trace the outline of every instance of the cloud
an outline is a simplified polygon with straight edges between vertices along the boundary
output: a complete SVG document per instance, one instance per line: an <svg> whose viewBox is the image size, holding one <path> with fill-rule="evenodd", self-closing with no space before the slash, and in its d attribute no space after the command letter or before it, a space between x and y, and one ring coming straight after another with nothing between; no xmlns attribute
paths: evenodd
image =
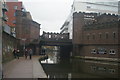
<svg viewBox="0 0 120 80"><path fill-rule="evenodd" d="M24 7L25 5L26 10L30 12L34 21L36 21L41 24L41 32L44 30L45 31L60 32L60 28L63 24L64 22L67 18L70 13L71 7L73 0L25 0L27 1L23 0L25 1L21 0L24 2Z"/></svg>

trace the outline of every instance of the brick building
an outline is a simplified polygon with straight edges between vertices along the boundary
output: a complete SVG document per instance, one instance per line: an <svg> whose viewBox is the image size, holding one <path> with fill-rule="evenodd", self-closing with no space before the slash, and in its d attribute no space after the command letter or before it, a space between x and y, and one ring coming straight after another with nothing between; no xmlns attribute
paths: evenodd
<svg viewBox="0 0 120 80"><path fill-rule="evenodd" d="M22 10L22 2L6 2L7 5L9 9L8 13L7 11L6 13L9 19L8 20L7 24L11 27L15 27L14 21L16 20L16 16L15 18L16 12L15 14L16 10Z"/></svg>
<svg viewBox="0 0 120 80"><path fill-rule="evenodd" d="M33 48L34 46L34 51L36 46L34 45L37 45L39 42L40 26L40 24L34 21L33 20L30 13L25 11L17 10L16 11L16 24L15 22L16 26L16 38L20 39L20 43L23 47L24 45L24 49L26 47L27 48L31 43Z"/></svg>
<svg viewBox="0 0 120 80"><path fill-rule="evenodd" d="M78 56L80 56L90 58L94 59L93 58L107 59L112 60L112 59L117 60L119 56L119 50L118 46L119 48L118 32L119 28L118 27L118 15L110 14L102 14L102 15L94 13L86 13L82 12L84 13L78 12L80 13L74 13L73 16L73 42L74 48L73 46L74 50L73 48L75 54L73 55Z"/></svg>
<svg viewBox="0 0 120 80"><path fill-rule="evenodd" d="M26 44L27 44L31 43L34 39L38 39L39 38L40 28L40 24L32 20L31 16L29 12L25 12L20 10L17 10L16 13L16 37L20 39L26 39Z"/></svg>
<svg viewBox="0 0 120 80"><path fill-rule="evenodd" d="M2 41L2 44L1 43L2 47L2 51L1 49L2 53L2 59L1 57L2 61L3 62L4 62L12 60L14 57L12 52L14 48L18 48L19 42L19 40L15 38L15 37L11 35L11 27L6 24L8 20L8 15L7 17L6 12L8 12L9 11L8 6L7 6L5 1L1 1L3 2L0 2L1 6L0 6L2 9L0 11L2 13L1 16L2 18L0 20L1 24L0 25L2 34L1 35L2 40L1 39L0 41Z"/></svg>
<svg viewBox="0 0 120 80"><path fill-rule="evenodd" d="M9 24L7 25L11 27L11 33L12 35L16 36L15 33L15 29L16 23L15 25L16 19L16 10L25 10L23 7L23 5L21 1L11 1L7 0L7 2L6 3L9 9L8 13L7 11L6 14L8 17L8 21L5 23Z"/></svg>
<svg viewBox="0 0 120 80"><path fill-rule="evenodd" d="M17 38L18 39L20 39L20 44L22 49L29 45L30 44L31 44L36 41L38 42L40 30L40 24L34 21L33 20L31 16L30 12L27 12L24 7L21 1L16 0L14 1L7 0L7 6L9 7L9 11L7 12L6 13L7 17L8 15L8 22L6 22L11 28L11 34Z"/></svg>
<svg viewBox="0 0 120 80"><path fill-rule="evenodd" d="M73 31L73 13L78 12L94 13L105 14L103 13L118 14L119 10L118 0L113 0L115 1L111 0L74 0L72 6L71 7L71 11L64 23L60 29L61 31L61 33L69 33L70 39L73 39L73 33L72 35Z"/></svg>

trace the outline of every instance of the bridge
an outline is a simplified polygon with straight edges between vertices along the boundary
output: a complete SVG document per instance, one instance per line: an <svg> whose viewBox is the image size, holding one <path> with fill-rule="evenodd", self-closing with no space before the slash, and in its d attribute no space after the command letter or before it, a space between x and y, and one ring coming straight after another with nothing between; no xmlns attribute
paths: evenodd
<svg viewBox="0 0 120 80"><path fill-rule="evenodd" d="M57 33L43 32L43 34L40 39L40 46L59 46L60 47L59 50L60 48L59 52L60 50L60 55L61 59L69 58L70 57L70 53L72 50L72 41L73 40L69 39L69 35L70 34L66 33L61 34L63 33Z"/></svg>
<svg viewBox="0 0 120 80"><path fill-rule="evenodd" d="M72 41L73 40L69 39L69 33L62 33L64 34L58 33L53 33L47 32L43 32L43 34L40 39L40 45L47 46L67 46L68 44L68 46L72 45Z"/></svg>

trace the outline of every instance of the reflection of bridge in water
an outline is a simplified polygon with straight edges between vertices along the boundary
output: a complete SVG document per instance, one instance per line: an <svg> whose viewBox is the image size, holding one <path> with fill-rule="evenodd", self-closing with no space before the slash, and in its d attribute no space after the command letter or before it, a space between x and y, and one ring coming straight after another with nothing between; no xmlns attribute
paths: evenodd
<svg viewBox="0 0 120 80"><path fill-rule="evenodd" d="M64 34L58 33L54 33L46 32L48 33L44 32L43 33L43 34L40 39L40 46L59 46L60 48L60 53L63 53L59 55L61 55L61 58L65 58L70 56L70 52L72 51L72 41L73 40L69 39L69 34L67 33L62 33Z"/></svg>

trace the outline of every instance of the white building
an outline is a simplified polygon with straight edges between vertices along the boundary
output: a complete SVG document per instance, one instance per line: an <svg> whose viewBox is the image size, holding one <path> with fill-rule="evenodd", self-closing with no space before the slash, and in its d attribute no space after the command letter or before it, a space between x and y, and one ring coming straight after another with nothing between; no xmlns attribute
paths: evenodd
<svg viewBox="0 0 120 80"><path fill-rule="evenodd" d="M73 29L72 24L73 26L72 19L72 13L70 13L67 19L64 23L60 29L61 31L61 33L69 33L69 38L72 39L72 31Z"/></svg>
<svg viewBox="0 0 120 80"><path fill-rule="evenodd" d="M73 19L73 13L76 12L83 12L92 13L90 12L102 14L105 13L118 14L118 0L74 0L72 7L71 12L67 19L63 25L60 29L61 29L61 33L68 33L71 35L69 36L71 40L72 38L73 22L72 24L73 20L72 22Z"/></svg>
<svg viewBox="0 0 120 80"><path fill-rule="evenodd" d="M72 8L73 10L71 11L76 12L80 12L78 11L85 12L92 12L105 13L109 13L118 14L118 1L116 0L110 1L112 0L106 0L102 2L102 0L98 0L96 1L94 0L94 3L92 0L91 2L88 0L87 2L79 1L81 0L77 0L73 2L73 7Z"/></svg>

